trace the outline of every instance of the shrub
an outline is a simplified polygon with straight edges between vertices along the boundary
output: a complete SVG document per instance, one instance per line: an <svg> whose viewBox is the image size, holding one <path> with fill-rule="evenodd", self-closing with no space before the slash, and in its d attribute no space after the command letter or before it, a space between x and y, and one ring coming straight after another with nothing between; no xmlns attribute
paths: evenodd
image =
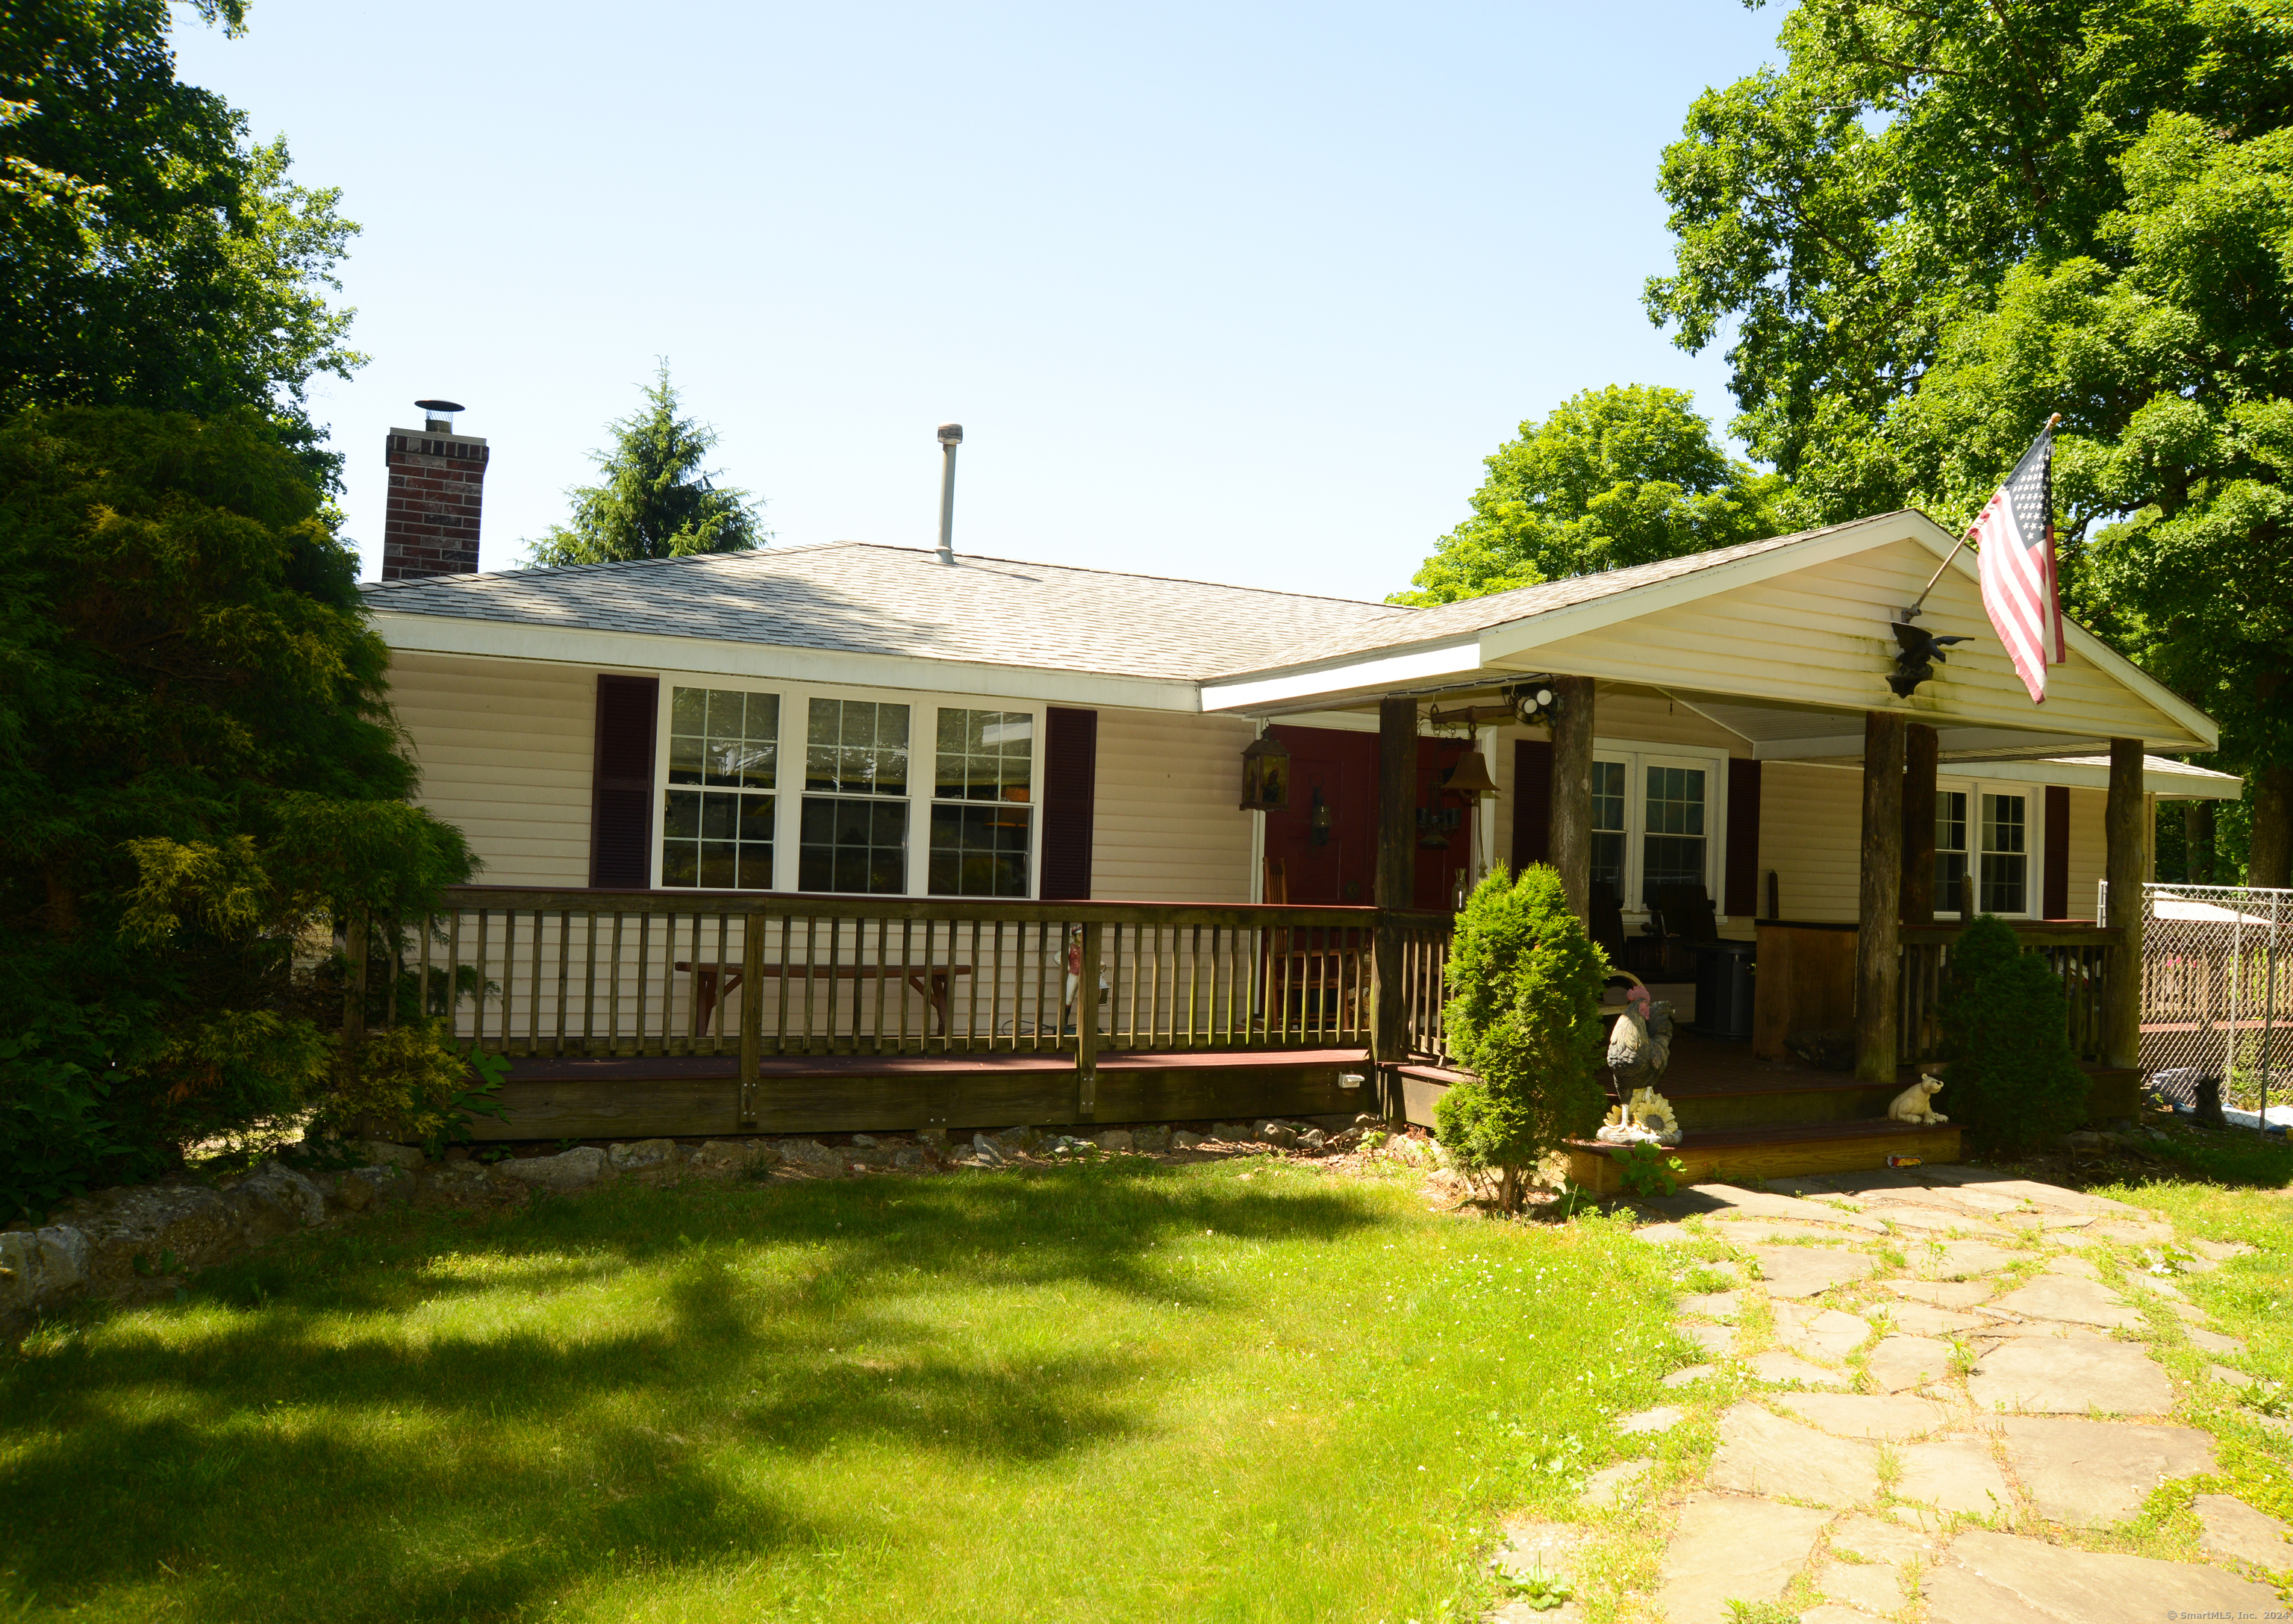
<svg viewBox="0 0 2293 1624"><path fill-rule="evenodd" d="M1471 1077L1450 1088L1436 1109L1438 1133L1460 1169L1482 1184L1494 1181L1500 1207L1516 1211L1537 1162L1567 1138L1591 1131L1605 1101L1597 1076L1603 1056L1599 1006L1608 968L1604 957L1568 908L1557 872L1537 864L1514 878L1501 865L1478 885L1458 921L1447 969L1452 997L1445 1011L1451 1051Z"/></svg>
<svg viewBox="0 0 2293 1624"><path fill-rule="evenodd" d="M471 1114L500 1115L502 1108L490 1098L506 1065L497 1059L455 1048L450 1022L442 1020L412 1020L369 1033L312 1119L312 1130L315 1136L342 1137L365 1127L393 1140L437 1145L467 1137Z"/></svg>
<svg viewBox="0 0 2293 1624"><path fill-rule="evenodd" d="M2013 930L2002 920L1986 914L1966 928L1954 946L1940 1008L1946 1058L1945 1091L1936 1103L1984 1153L2016 1154L2046 1143L2085 1121L2088 1082L2069 1044L2065 996L2060 980L2039 957L2023 952Z"/></svg>

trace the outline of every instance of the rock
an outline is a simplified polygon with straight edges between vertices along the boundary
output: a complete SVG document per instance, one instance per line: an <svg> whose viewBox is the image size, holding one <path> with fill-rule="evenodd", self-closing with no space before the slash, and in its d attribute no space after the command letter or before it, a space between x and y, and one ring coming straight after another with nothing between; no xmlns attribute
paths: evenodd
<svg viewBox="0 0 2293 1624"><path fill-rule="evenodd" d="M2107 1240L2122 1244L2143 1245L2164 1243L2174 1240L2171 1225L2136 1219L2114 1219L2093 1225L2090 1232Z"/></svg>
<svg viewBox="0 0 2293 1624"><path fill-rule="evenodd" d="M972 1164L990 1168L999 1168L1007 1164L1007 1159L994 1143L983 1135L975 1134L968 1159Z"/></svg>
<svg viewBox="0 0 2293 1624"><path fill-rule="evenodd" d="M2141 1217L2140 1209L2119 1201L2035 1181L2000 1175L1997 1170L1971 1164L1932 1164L1917 1169L1926 1183L1962 1193L1967 1191L2074 1213L2124 1215Z"/></svg>
<svg viewBox="0 0 2293 1624"><path fill-rule="evenodd" d="M1773 1402L1828 1433L1848 1437L1894 1441L1916 1437L1950 1426L1956 1418L1954 1410L1934 1401L1910 1395L1881 1396L1839 1394L1784 1394L1774 1395Z"/></svg>
<svg viewBox="0 0 2293 1624"><path fill-rule="evenodd" d="M918 1129L916 1136L920 1143L935 1150L943 1149L949 1143L949 1133L945 1127L932 1127Z"/></svg>
<svg viewBox="0 0 2293 1624"><path fill-rule="evenodd" d="M839 1153L847 1168L882 1170L890 1168L895 1165L895 1149L871 1138L866 1145L859 1144L856 1135L854 1143Z"/></svg>
<svg viewBox="0 0 2293 1624"><path fill-rule="evenodd" d="M921 1146L902 1145L894 1147L891 1153L891 1164L895 1169L908 1172L926 1171L930 1166L931 1159L928 1150Z"/></svg>
<svg viewBox="0 0 2293 1624"><path fill-rule="evenodd" d="M163 1268L166 1255L172 1252L176 1261L171 1273L189 1273L229 1256L241 1237L244 1211L254 1203L231 1203L215 1190L187 1183L163 1183L122 1190L86 1205L88 1213L73 1224L88 1240L85 1280L91 1289L105 1292L127 1286L139 1277L134 1260L142 1256L149 1267Z"/></svg>
<svg viewBox="0 0 2293 1624"><path fill-rule="evenodd" d="M1674 1331L1709 1354L1717 1357L1725 1357L1733 1348L1733 1331L1726 1326L1692 1322L1675 1323Z"/></svg>
<svg viewBox="0 0 2293 1624"><path fill-rule="evenodd" d="M1171 1148L1174 1137L1173 1131L1166 1126L1155 1125L1136 1127L1132 1130L1133 1148L1138 1152L1149 1154L1161 1154Z"/></svg>
<svg viewBox="0 0 2293 1624"><path fill-rule="evenodd" d="M2048 1260L2042 1267L2042 1273L2077 1278L2089 1281L2100 1281L2100 1272L2094 1264L2086 1258L2072 1256L2056 1256Z"/></svg>
<svg viewBox="0 0 2293 1624"><path fill-rule="evenodd" d="M2097 1281L2044 1274L2032 1282L1996 1299L1990 1306L2027 1317L2093 1325L2108 1329L2139 1329L2147 1323L2143 1315L2119 1295Z"/></svg>
<svg viewBox="0 0 2293 1624"><path fill-rule="evenodd" d="M1228 1143L1250 1143L1252 1136L1248 1126L1234 1123L1219 1123L1212 1126L1210 1136L1214 1141Z"/></svg>
<svg viewBox="0 0 2293 1624"><path fill-rule="evenodd" d="M993 1136L993 1142L1007 1156L1032 1154L1043 1144L1046 1135L1032 1127L1019 1126L1004 1130Z"/></svg>
<svg viewBox="0 0 2293 1624"><path fill-rule="evenodd" d="M1594 1473L1588 1478L1579 1497L1583 1504L1604 1508L1616 1507L1645 1477L1653 1465L1652 1461L1643 1458L1616 1463Z"/></svg>
<svg viewBox="0 0 2293 1624"><path fill-rule="evenodd" d="M1923 1535L1900 1524L1860 1513L1846 1517L1832 1528L1828 1544L1833 1552L1847 1552L1872 1562L1894 1564L1929 1558L1929 1542Z"/></svg>
<svg viewBox="0 0 2293 1624"><path fill-rule="evenodd" d="M605 1154L614 1173L626 1176L640 1176L649 1183L673 1175L682 1159L679 1149L673 1139L660 1137L610 1145Z"/></svg>
<svg viewBox="0 0 2293 1624"><path fill-rule="evenodd" d="M1101 1131L1095 1137L1095 1142L1101 1150L1112 1153L1130 1152L1135 1147L1135 1136L1131 1130L1122 1128L1113 1128Z"/></svg>
<svg viewBox="0 0 2293 1624"><path fill-rule="evenodd" d="M870 1149L877 1147L882 1143L872 1135L863 1133L855 1133L851 1137L852 1145L858 1148Z"/></svg>
<svg viewBox="0 0 2293 1624"><path fill-rule="evenodd" d="M226 1190L226 1199L239 1209L245 1238L269 1238L322 1224L328 1212L325 1193L309 1177L276 1161L263 1163Z"/></svg>
<svg viewBox="0 0 2293 1624"><path fill-rule="evenodd" d="M1901 1472L1892 1491L1900 1499L1932 1505L1940 1510L1987 1518L1997 1517L2011 1528L2015 1499L1997 1465L1987 1439L1961 1436L1904 1444L1898 1452Z"/></svg>
<svg viewBox="0 0 2293 1624"><path fill-rule="evenodd" d="M2103 1143L2103 1136L2099 1132L2088 1129L2072 1130L2060 1137L2062 1147L2073 1151L2098 1150Z"/></svg>
<svg viewBox="0 0 2293 1624"><path fill-rule="evenodd" d="M2208 1366L2208 1373L2209 1379L2238 1388L2242 1388L2252 1383L2255 1379L2245 1372L2216 1363Z"/></svg>
<svg viewBox="0 0 2293 1624"><path fill-rule="evenodd" d="M1620 1418L1616 1424L1617 1433L1628 1436L1648 1434L1668 1431L1684 1418L1684 1412L1673 1406L1659 1406Z"/></svg>
<svg viewBox="0 0 2293 1624"><path fill-rule="evenodd" d="M1185 1129L1176 1129L1171 1131L1170 1137L1170 1148L1174 1151L1193 1150L1206 1143L1203 1136Z"/></svg>
<svg viewBox="0 0 2293 1624"><path fill-rule="evenodd" d="M1844 1386L1847 1379L1842 1373L1815 1365L1787 1353L1770 1350L1754 1356L1749 1362L1754 1378L1764 1383L1780 1385L1795 1383L1814 1387L1835 1388Z"/></svg>
<svg viewBox="0 0 2293 1624"><path fill-rule="evenodd" d="M2143 1271L2128 1270L2122 1278L2123 1286L2171 1302L2184 1301L2178 1289L2168 1281Z"/></svg>
<svg viewBox="0 0 2293 1624"><path fill-rule="evenodd" d="M1923 1386L1950 1375L1952 1349L1949 1344L1931 1337L1911 1335L1892 1335L1884 1338L1867 1354L1866 1368L1881 1387L1891 1393Z"/></svg>
<svg viewBox="0 0 2293 1624"><path fill-rule="evenodd" d="M1891 1205L1879 1209L1886 1221L1901 1228L1940 1233L1958 1230L1983 1227L1979 1221L1964 1213L1951 1213L1924 1207L1903 1205Z"/></svg>
<svg viewBox="0 0 2293 1624"><path fill-rule="evenodd" d="M1678 1305L1681 1312L1717 1320L1733 1321L1739 1312L1739 1297L1734 1290L1715 1292L1685 1295L1680 1298Z"/></svg>
<svg viewBox="0 0 2293 1624"><path fill-rule="evenodd" d="M605 1151L594 1146L579 1146L556 1155L525 1159L513 1159L496 1165L498 1174L528 1187L558 1192L587 1188L608 1177L613 1172Z"/></svg>
<svg viewBox="0 0 2293 1624"><path fill-rule="evenodd" d="M2078 1527L2117 1523L2135 1515L2150 1493L2167 1479L2210 1473L2216 1469L2214 1442L2208 1434L2192 1428L2133 1425L2075 1418L2009 1416L2001 1423L2013 1468L2042 1518Z"/></svg>
<svg viewBox="0 0 2293 1624"><path fill-rule="evenodd" d="M337 1176L330 1198L335 1204L350 1212L363 1211L376 1200L378 1192L374 1184L356 1171L344 1173Z"/></svg>
<svg viewBox="0 0 2293 1624"><path fill-rule="evenodd" d="M2242 1357L2246 1352L2246 1345L2240 1338L2191 1325L2185 1325L2184 1333L2193 1345L2208 1353L2233 1357Z"/></svg>
<svg viewBox="0 0 2293 1624"><path fill-rule="evenodd" d="M466 1159L451 1159L426 1165L417 1189L417 1197L426 1204L439 1202L458 1205L475 1205L499 1200L506 1191L522 1192L531 1186L505 1176L498 1184L495 1174L484 1164ZM602 1161L603 1152L592 1151Z"/></svg>
<svg viewBox="0 0 2293 1624"><path fill-rule="evenodd" d="M1635 1240L1658 1246L1687 1243L1700 1239L1696 1233L1682 1224L1673 1223L1658 1223L1641 1225L1630 1232Z"/></svg>
<svg viewBox="0 0 2293 1624"><path fill-rule="evenodd" d="M1957 1282L1909 1281L1897 1279L1879 1282L1882 1288L1906 1299L1944 1309L1962 1310L1987 1301L1996 1289L1995 1283L1985 1281Z"/></svg>
<svg viewBox="0 0 2293 1624"><path fill-rule="evenodd" d="M1877 1261L1868 1255L1824 1248L1762 1246L1752 1250L1771 1297L1803 1298L1816 1296L1835 1286L1862 1279L1871 1273Z"/></svg>
<svg viewBox="0 0 2293 1624"><path fill-rule="evenodd" d="M1712 1489L1776 1496L1832 1507L1859 1505L1877 1493L1876 1450L1870 1444L1838 1439L1772 1414L1754 1403L1735 1404L1719 1419L1719 1441L1706 1481ZM1816 1395L1784 1395L1803 1403Z"/></svg>
<svg viewBox="0 0 2293 1624"><path fill-rule="evenodd" d="M1707 1363L1697 1363L1676 1369L1661 1378L1659 1385L1668 1389L1675 1389L1693 1386L1717 1374L1719 1367Z"/></svg>
<svg viewBox="0 0 2293 1624"><path fill-rule="evenodd" d="M1278 1121L1269 1120L1259 1124L1254 1136L1258 1142L1285 1149L1295 1147L1298 1137L1295 1130Z"/></svg>
<svg viewBox="0 0 2293 1624"><path fill-rule="evenodd" d="M1785 1302L1773 1305L1777 1338L1795 1353L1830 1361L1842 1361L1863 1344L1871 1332L1868 1323L1858 1316L1827 1308L1811 1313L1797 1304Z"/></svg>
<svg viewBox="0 0 2293 1624"><path fill-rule="evenodd" d="M1645 1204L1673 1217L1685 1217L1699 1213L1711 1213L1725 1218L1764 1218L1795 1220L1884 1232L1884 1224L1874 1215L1847 1213L1809 1200L1719 1184L1702 1184L1689 1186L1673 1196L1649 1199Z"/></svg>
<svg viewBox="0 0 2293 1624"><path fill-rule="evenodd" d="M88 1280L92 1248L85 1234L72 1225L53 1224L36 1230L0 1231L0 1313L18 1313L40 1309L74 1293Z"/></svg>
<svg viewBox="0 0 2293 1624"><path fill-rule="evenodd" d="M1589 1531L1563 1524L1523 1520L1505 1523L1501 1531L1505 1538L1490 1563L1496 1571L1517 1584L1540 1571L1578 1584L1582 1578L1577 1559L1582 1547L1591 1538Z"/></svg>
<svg viewBox="0 0 2293 1624"><path fill-rule="evenodd" d="M1321 1129L1309 1127L1298 1135L1298 1148L1312 1153L1318 1153L1325 1148L1326 1137Z"/></svg>
<svg viewBox="0 0 2293 1624"><path fill-rule="evenodd" d="M777 1148L764 1139L744 1139L733 1141L713 1140L706 1142L693 1155L688 1166L692 1172L703 1176L717 1176L773 1168L782 1159Z"/></svg>
<svg viewBox="0 0 2293 1624"><path fill-rule="evenodd" d="M1912 1248L1908 1258L1914 1269L1923 1276L1938 1281L1957 1280L1990 1273L2017 1260L2022 1255L1979 1240L1956 1240L1944 1243L1939 1249L1923 1246Z"/></svg>
<svg viewBox="0 0 2293 1624"><path fill-rule="evenodd" d="M2135 1345L2088 1337L2020 1337L1981 1356L1968 1378L1968 1394L1977 1408L2081 1416L2091 1410L2132 1415L2162 1414L2172 1409L2173 1390L2166 1373Z"/></svg>
<svg viewBox="0 0 2293 1624"><path fill-rule="evenodd" d="M1871 1612L1891 1614L1900 1610L1904 1603L1902 1586L1896 1569L1884 1563L1855 1564L1834 1561L1826 1564L1815 1577L1815 1589L1833 1601ZM1799 1614L1799 1624L1807 1624L1808 1613ZM1848 1618L1860 1620L1863 1614L1849 1613Z"/></svg>
<svg viewBox="0 0 2293 1624"><path fill-rule="evenodd" d="M2241 1242L2222 1243L2201 1239L2193 1239L2184 1242L2192 1251L2203 1257L2216 1263L2225 1262L2237 1257L2252 1254L2257 1250L2253 1246Z"/></svg>
<svg viewBox="0 0 2293 1624"><path fill-rule="evenodd" d="M2204 1494L2194 1497L2192 1505L2200 1524L2199 1550L2213 1559L2240 1561L2272 1571L2293 1566L2293 1552L2287 1546L2288 1525L2226 1494Z"/></svg>
<svg viewBox="0 0 2293 1624"><path fill-rule="evenodd" d="M1729 1604L1775 1602L1806 1564L1827 1519L1821 1512L1769 1500L1697 1494L1684 1504L1673 1540L1665 1554L1653 1609L1671 1624L1726 1624L1738 1614Z"/></svg>
<svg viewBox="0 0 2293 1624"><path fill-rule="evenodd" d="M821 1144L812 1140L783 1140L778 1145L784 1166L816 1176L841 1176L846 1169L845 1152ZM1002 1135L996 1141L984 1142L992 1149L999 1148Z"/></svg>
<svg viewBox="0 0 2293 1624"><path fill-rule="evenodd" d="M1981 1329L1993 1323L1979 1316L1949 1311L1914 1301L1890 1305L1885 1312L1892 1332L1920 1337L1946 1337L1951 1334Z"/></svg>
<svg viewBox="0 0 2293 1624"><path fill-rule="evenodd" d="M1976 1530L1959 1535L1939 1563L1921 1577L1929 1624L2024 1624L2032 1619L2059 1624L2151 1624L2169 1615L2184 1618L2262 1616L2275 1606L2275 1592L2213 1568L2113 1553L2078 1551L2016 1536Z"/></svg>
<svg viewBox="0 0 2293 1624"><path fill-rule="evenodd" d="M420 1148L378 1140L370 1140L360 1143L352 1148L363 1154L375 1165L398 1168L411 1173L420 1173L427 1159Z"/></svg>

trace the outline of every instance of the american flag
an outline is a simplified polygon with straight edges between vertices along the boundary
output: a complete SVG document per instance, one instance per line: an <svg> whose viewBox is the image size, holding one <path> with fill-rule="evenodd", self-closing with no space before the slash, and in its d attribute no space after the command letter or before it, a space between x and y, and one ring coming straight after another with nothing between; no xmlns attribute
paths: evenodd
<svg viewBox="0 0 2293 1624"><path fill-rule="evenodd" d="M1989 618L2034 702L2045 702L2047 666L2067 660L2059 602L2051 498L2052 424L2048 423L1971 527L1968 537L1979 545L1979 570L1982 599Z"/></svg>

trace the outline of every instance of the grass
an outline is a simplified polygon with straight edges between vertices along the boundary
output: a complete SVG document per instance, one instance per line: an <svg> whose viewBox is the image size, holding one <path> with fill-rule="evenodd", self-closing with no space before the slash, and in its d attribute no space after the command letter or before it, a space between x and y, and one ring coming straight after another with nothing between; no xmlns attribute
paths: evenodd
<svg viewBox="0 0 2293 1624"><path fill-rule="evenodd" d="M185 1301L51 1323L0 1367L0 1618L143 1620L1404 1620L1468 1616L1489 1594L1481 1566L1498 1513L1565 1506L1581 1475L1616 1455L1609 1418L1653 1402L1671 1351L1665 1258L1600 1218L1552 1226L1434 1216L1399 1182L1342 1181L1266 1159L1165 1168L1124 1159L1114 1165L950 1177L604 1192L494 1218L407 1211L294 1240L201 1280Z"/></svg>

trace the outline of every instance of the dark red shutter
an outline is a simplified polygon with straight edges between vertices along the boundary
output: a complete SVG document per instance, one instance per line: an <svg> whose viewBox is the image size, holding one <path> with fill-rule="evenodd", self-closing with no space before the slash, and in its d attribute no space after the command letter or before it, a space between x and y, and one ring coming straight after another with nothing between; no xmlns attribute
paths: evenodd
<svg viewBox="0 0 2293 1624"><path fill-rule="evenodd" d="M596 687L590 870L590 887L643 888L649 885L651 872L651 815L656 794L654 744L659 683L657 678L599 675Z"/></svg>
<svg viewBox="0 0 2293 1624"><path fill-rule="evenodd" d="M1730 758L1728 774L1728 820L1723 875L1723 913L1733 917L1754 917L1758 914L1762 765L1755 760Z"/></svg>
<svg viewBox="0 0 2293 1624"><path fill-rule="evenodd" d="M2043 875L2041 918L2063 919L2069 915L2070 795L2067 786L2045 786Z"/></svg>
<svg viewBox="0 0 2293 1624"><path fill-rule="evenodd" d="M1548 740L1521 739L1516 741L1512 806L1512 866L1516 873L1533 863L1549 862L1552 788L1552 747Z"/></svg>
<svg viewBox="0 0 2293 1624"><path fill-rule="evenodd" d="M1089 709L1049 707L1046 725L1041 897L1045 900L1088 900L1091 897L1092 833L1095 803L1097 711Z"/></svg>

